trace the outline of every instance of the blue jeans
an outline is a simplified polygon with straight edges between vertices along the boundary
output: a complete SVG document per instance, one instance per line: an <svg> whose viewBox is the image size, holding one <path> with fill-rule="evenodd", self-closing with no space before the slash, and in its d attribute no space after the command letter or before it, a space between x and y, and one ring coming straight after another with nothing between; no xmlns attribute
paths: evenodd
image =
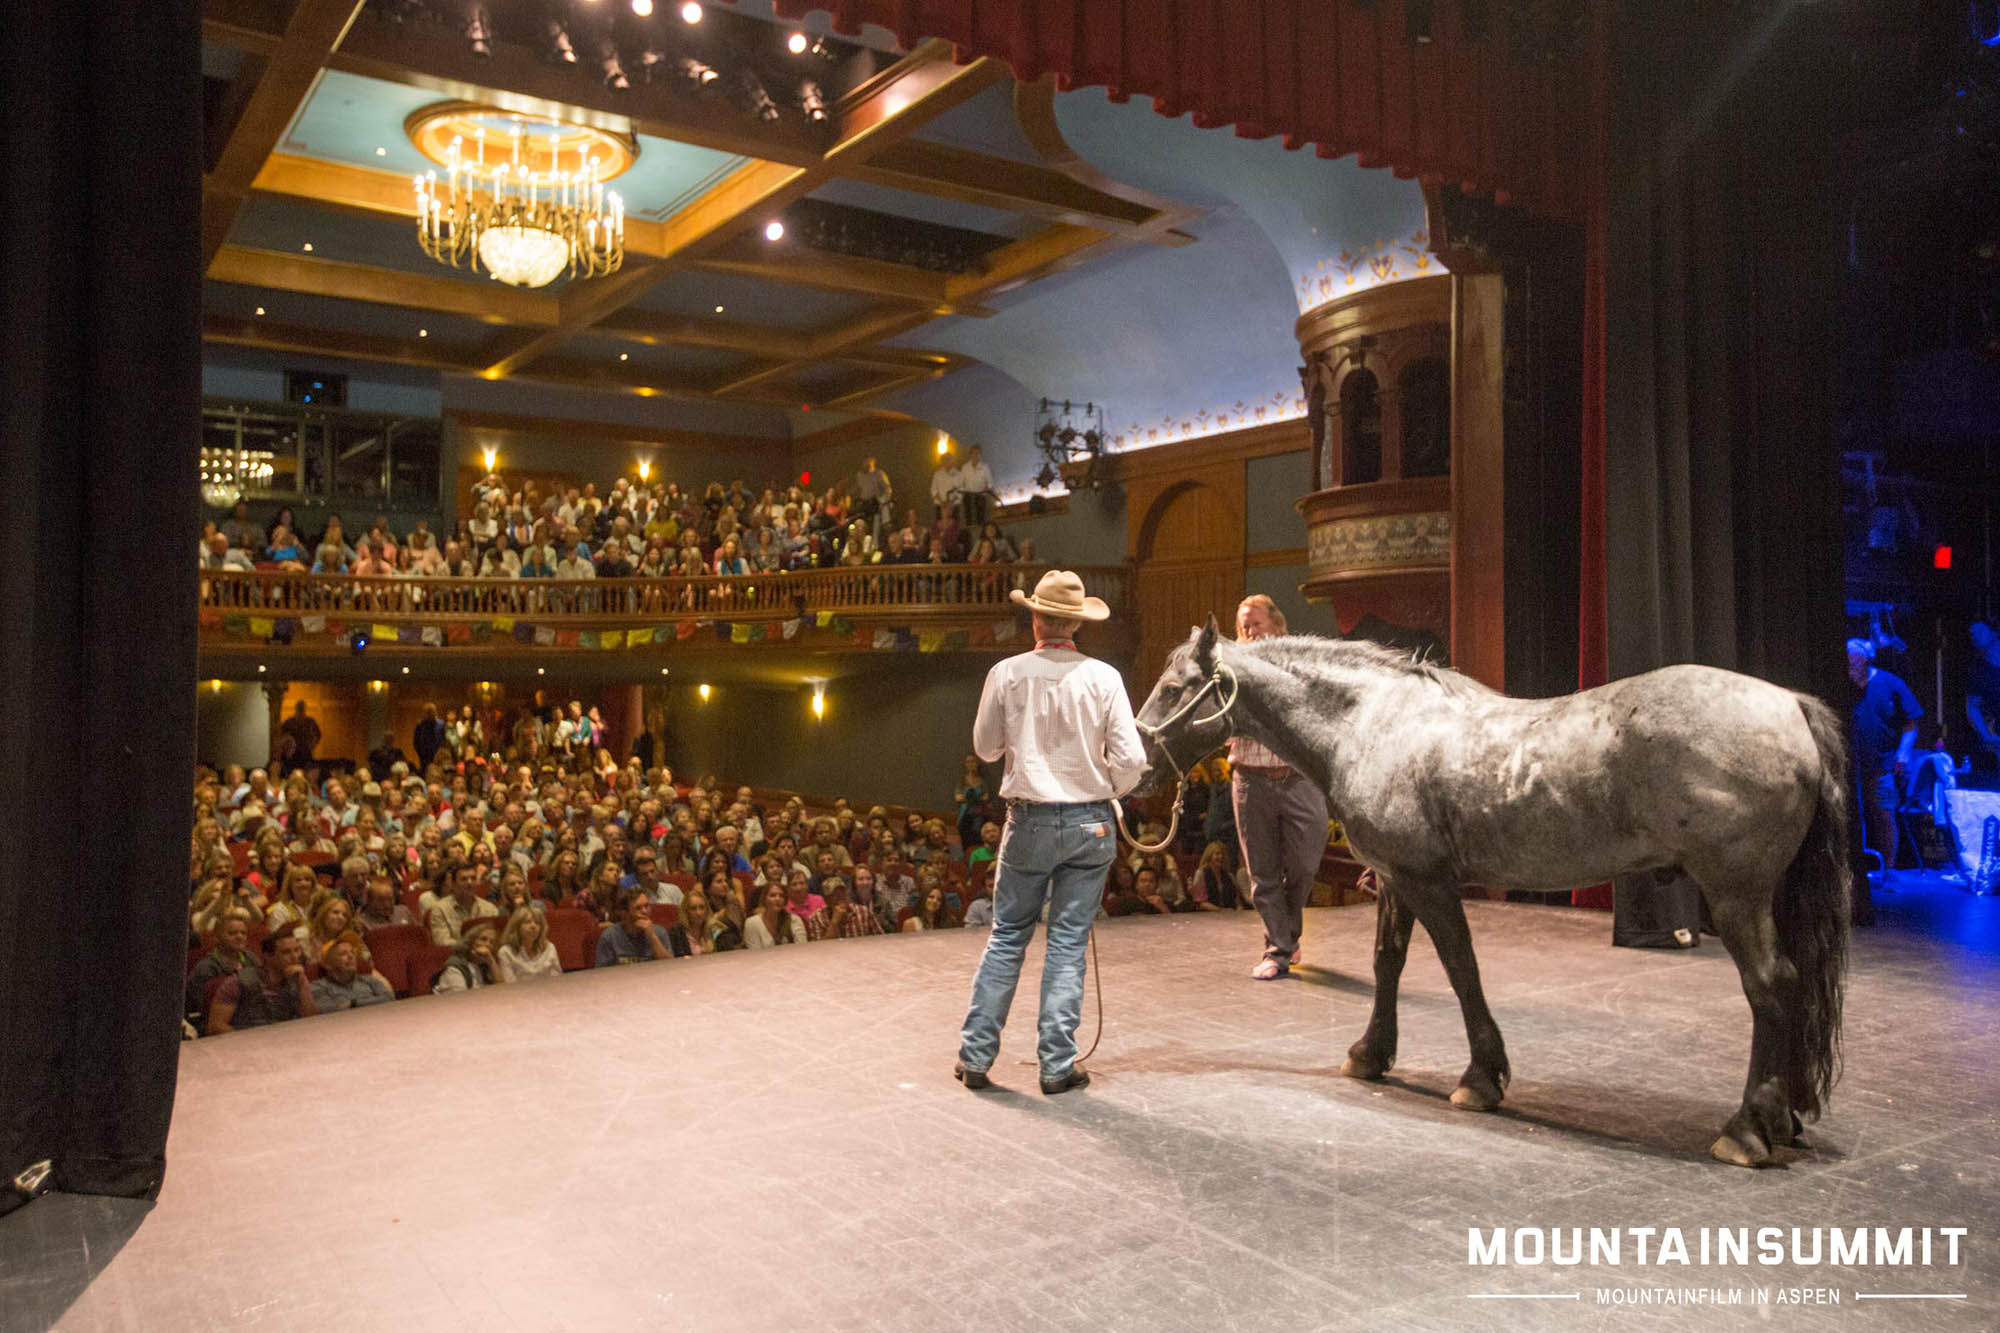
<svg viewBox="0 0 2000 1333"><path fill-rule="evenodd" d="M1041 1079L1051 1081L1067 1076L1076 1058L1074 1033L1080 1019L1087 939L1118 844L1109 801L1075 804L1010 807L998 859L994 893L994 926L973 983L971 1002L961 1034L960 1060L967 1069L983 1072L991 1069L1020 975L1026 947L1045 903L1048 909L1046 950L1041 983L1038 1052Z"/></svg>

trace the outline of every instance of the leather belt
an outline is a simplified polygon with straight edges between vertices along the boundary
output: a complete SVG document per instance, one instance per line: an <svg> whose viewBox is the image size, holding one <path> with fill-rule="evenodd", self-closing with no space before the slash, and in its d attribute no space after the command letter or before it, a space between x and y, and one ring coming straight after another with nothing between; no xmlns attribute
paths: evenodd
<svg viewBox="0 0 2000 1333"><path fill-rule="evenodd" d="M1242 764L1235 764L1231 771L1248 773L1275 780L1279 780L1289 777L1295 770L1286 765L1270 766L1257 766Z"/></svg>

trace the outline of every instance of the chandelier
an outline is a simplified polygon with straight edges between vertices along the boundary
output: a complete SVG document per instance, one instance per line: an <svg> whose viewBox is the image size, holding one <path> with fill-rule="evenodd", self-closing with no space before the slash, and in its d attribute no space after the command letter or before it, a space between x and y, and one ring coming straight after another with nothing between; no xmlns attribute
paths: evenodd
<svg viewBox="0 0 2000 1333"><path fill-rule="evenodd" d="M444 180L435 169L415 179L418 237L423 253L444 265L484 270L497 280L520 288L541 288L564 274L587 279L617 272L624 258L624 206L619 194L604 191L605 163L592 150L604 140L601 133L515 116L505 119L506 144L489 147L486 118L464 117L472 136L469 151L463 134L452 134L441 155Z"/></svg>
<svg viewBox="0 0 2000 1333"><path fill-rule="evenodd" d="M228 508L246 493L266 488L273 476L275 454L267 450L203 446L200 452L200 475L201 493L206 504L219 509Z"/></svg>

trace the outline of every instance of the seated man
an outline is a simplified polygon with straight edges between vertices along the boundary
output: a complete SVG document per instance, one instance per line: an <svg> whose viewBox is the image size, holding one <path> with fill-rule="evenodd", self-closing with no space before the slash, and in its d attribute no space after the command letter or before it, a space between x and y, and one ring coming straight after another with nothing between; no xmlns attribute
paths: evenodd
<svg viewBox="0 0 2000 1333"><path fill-rule="evenodd" d="M206 1031L209 1036L315 1015L318 1011L303 961L304 946L292 932L281 932L268 936L261 945L262 957L255 966L246 966L222 982L210 1003Z"/></svg>
<svg viewBox="0 0 2000 1333"><path fill-rule="evenodd" d="M830 851L834 854L836 863L842 870L850 869L853 863L851 854L839 841L838 825L835 819L829 816L823 816L813 821L811 832L812 841L807 850L815 859L815 865L819 854L822 850Z"/></svg>
<svg viewBox="0 0 2000 1333"><path fill-rule="evenodd" d="M393 881L387 873L378 871L370 875L367 890L362 904L355 915L355 928L363 932L378 928L414 924L408 908L397 901Z"/></svg>
<svg viewBox="0 0 2000 1333"><path fill-rule="evenodd" d="M672 942L666 929L652 924L650 913L651 902L644 890L633 888L620 891L617 907L619 921L599 935L595 965L599 968L674 957Z"/></svg>
<svg viewBox="0 0 2000 1333"><path fill-rule="evenodd" d="M967 858L968 865L975 868L987 863L997 861L1002 832L1001 825L992 821L986 821L981 826L981 844L970 852Z"/></svg>
<svg viewBox="0 0 2000 1333"><path fill-rule="evenodd" d="M746 874L751 868L749 861L743 854L742 831L731 824L724 823L716 828L714 838L716 848L729 857L732 871Z"/></svg>
<svg viewBox="0 0 2000 1333"><path fill-rule="evenodd" d="M199 1028L206 1021L208 985L219 978L231 977L254 965L255 959L246 947L249 929L253 919L251 912L240 906L226 911L214 932L214 945L210 952L196 963L187 981L185 1011L189 1020Z"/></svg>
<svg viewBox="0 0 2000 1333"><path fill-rule="evenodd" d="M676 886L660 879L658 873L658 856L654 848L642 843L634 852L632 859L633 871L621 880L620 889L636 889L644 892L650 901L668 903L678 907L683 900L682 891Z"/></svg>
<svg viewBox="0 0 2000 1333"><path fill-rule="evenodd" d="M328 1013L394 1001L394 993L378 975L358 973L358 938L351 932L344 932L326 945L322 953L322 976L312 983L312 996L319 1012Z"/></svg>
<svg viewBox="0 0 2000 1333"><path fill-rule="evenodd" d="M885 930L871 904L851 899L849 886L844 879L834 875L824 882L822 888L826 903L824 938L841 939L884 934Z"/></svg>
<svg viewBox="0 0 2000 1333"><path fill-rule="evenodd" d="M451 946L458 943L465 927L470 921L498 915L494 903L477 895L479 869L468 861L459 861L449 871L449 893L438 899L428 911L427 920L433 941L437 945Z"/></svg>

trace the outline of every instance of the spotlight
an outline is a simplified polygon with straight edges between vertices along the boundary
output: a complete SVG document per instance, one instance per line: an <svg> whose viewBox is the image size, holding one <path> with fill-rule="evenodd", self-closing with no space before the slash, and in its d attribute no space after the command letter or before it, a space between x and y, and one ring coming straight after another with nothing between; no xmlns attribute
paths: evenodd
<svg viewBox="0 0 2000 1333"><path fill-rule="evenodd" d="M653 0L632 0L631 8L634 15L641 18L650 17L654 11Z"/></svg>
<svg viewBox="0 0 2000 1333"><path fill-rule="evenodd" d="M784 225L781 221L774 219L766 223L762 233L768 242L776 242L782 239L785 233Z"/></svg>
<svg viewBox="0 0 2000 1333"><path fill-rule="evenodd" d="M736 90L745 111L758 119L768 122L777 120L781 114L754 70L745 67L740 69L736 77Z"/></svg>
<svg viewBox="0 0 2000 1333"><path fill-rule="evenodd" d="M719 77L718 72L711 66L692 57L682 56L678 63L681 74L686 81L697 87L704 87L714 83Z"/></svg>
<svg viewBox="0 0 2000 1333"><path fill-rule="evenodd" d="M486 5L475 0L465 6L462 32L472 55L483 58L491 56L492 27Z"/></svg>
<svg viewBox="0 0 2000 1333"><path fill-rule="evenodd" d="M827 110L822 90L817 80L807 79L800 83L798 91L798 103L810 120L823 123L827 118Z"/></svg>
<svg viewBox="0 0 2000 1333"><path fill-rule="evenodd" d="M701 5L695 0L688 0L680 8L679 13L684 22L691 25L697 24L702 21L704 11Z"/></svg>
<svg viewBox="0 0 2000 1333"><path fill-rule="evenodd" d="M805 33L795 30L788 39L787 44L788 50L795 55L805 53L808 47L808 39Z"/></svg>
<svg viewBox="0 0 2000 1333"><path fill-rule="evenodd" d="M542 58L547 64L576 64L577 56L566 30L560 22L552 18L547 21L542 34Z"/></svg>

